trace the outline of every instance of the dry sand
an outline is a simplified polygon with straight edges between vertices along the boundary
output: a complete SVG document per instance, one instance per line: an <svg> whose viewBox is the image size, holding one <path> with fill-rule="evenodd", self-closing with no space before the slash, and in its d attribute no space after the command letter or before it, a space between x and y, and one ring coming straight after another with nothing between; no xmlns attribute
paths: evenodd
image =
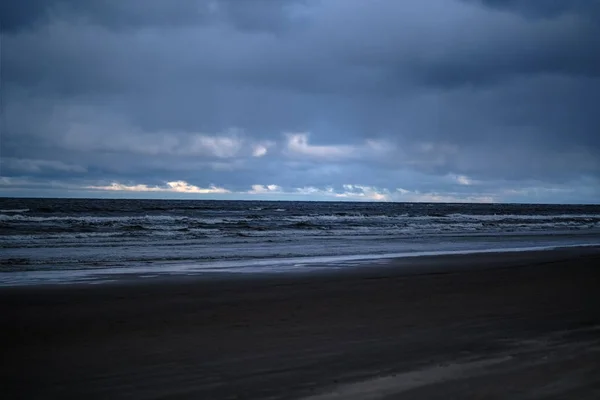
<svg viewBox="0 0 600 400"><path fill-rule="evenodd" d="M58 398L113 399L382 399L599 399L600 395L600 250L589 248L542 252L433 257L389 261L385 266L366 265L348 272L238 279L164 279L123 281L117 284L0 288L3 343L1 371L2 399Z"/></svg>

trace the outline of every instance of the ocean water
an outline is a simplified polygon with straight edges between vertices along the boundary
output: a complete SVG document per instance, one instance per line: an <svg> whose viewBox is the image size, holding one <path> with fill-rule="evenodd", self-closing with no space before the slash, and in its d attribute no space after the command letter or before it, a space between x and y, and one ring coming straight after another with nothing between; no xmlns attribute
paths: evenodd
<svg viewBox="0 0 600 400"><path fill-rule="evenodd" d="M244 273L305 271L310 268L343 267L362 260L390 257L517 250L600 244L600 205L533 205L311 202L64 199L24 199L2 198L0 202L0 285L53 282L94 281L118 274L135 274L148 277L163 274Z"/></svg>

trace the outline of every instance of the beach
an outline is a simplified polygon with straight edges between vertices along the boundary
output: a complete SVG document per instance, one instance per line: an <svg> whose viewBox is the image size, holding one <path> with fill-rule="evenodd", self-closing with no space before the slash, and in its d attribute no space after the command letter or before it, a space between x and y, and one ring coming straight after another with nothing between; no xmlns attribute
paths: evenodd
<svg viewBox="0 0 600 400"><path fill-rule="evenodd" d="M440 399L454 398L521 399L600 399L600 264L600 249L591 247L535 252L498 253L420 257L369 262L340 271L299 274L268 274L205 278L201 276L123 279L112 283L0 287L0 309L4 341L2 361L3 398L220 399Z"/></svg>

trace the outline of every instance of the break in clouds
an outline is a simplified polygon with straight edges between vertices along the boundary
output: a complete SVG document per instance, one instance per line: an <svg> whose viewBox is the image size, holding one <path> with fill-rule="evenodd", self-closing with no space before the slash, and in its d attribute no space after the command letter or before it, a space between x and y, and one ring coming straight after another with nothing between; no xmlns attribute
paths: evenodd
<svg viewBox="0 0 600 400"><path fill-rule="evenodd" d="M593 0L537 1L515 0L212 0L182 1L151 0L12 0L1 2L1 94L2 98L0 194L4 195L51 196L163 197L253 199L548 202L598 202L600 192L600 2Z"/></svg>

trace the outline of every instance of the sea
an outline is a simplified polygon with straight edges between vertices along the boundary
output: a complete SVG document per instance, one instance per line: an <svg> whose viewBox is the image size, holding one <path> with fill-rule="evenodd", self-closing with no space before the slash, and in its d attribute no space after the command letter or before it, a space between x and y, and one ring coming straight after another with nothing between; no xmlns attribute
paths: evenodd
<svg viewBox="0 0 600 400"><path fill-rule="evenodd" d="M126 277L151 278L178 275L211 276L215 275L306 272L345 268L389 258L431 255L539 250L571 246L600 246L600 205L464 204L262 201L55 199L0 198L0 286L54 283L103 283Z"/></svg>

